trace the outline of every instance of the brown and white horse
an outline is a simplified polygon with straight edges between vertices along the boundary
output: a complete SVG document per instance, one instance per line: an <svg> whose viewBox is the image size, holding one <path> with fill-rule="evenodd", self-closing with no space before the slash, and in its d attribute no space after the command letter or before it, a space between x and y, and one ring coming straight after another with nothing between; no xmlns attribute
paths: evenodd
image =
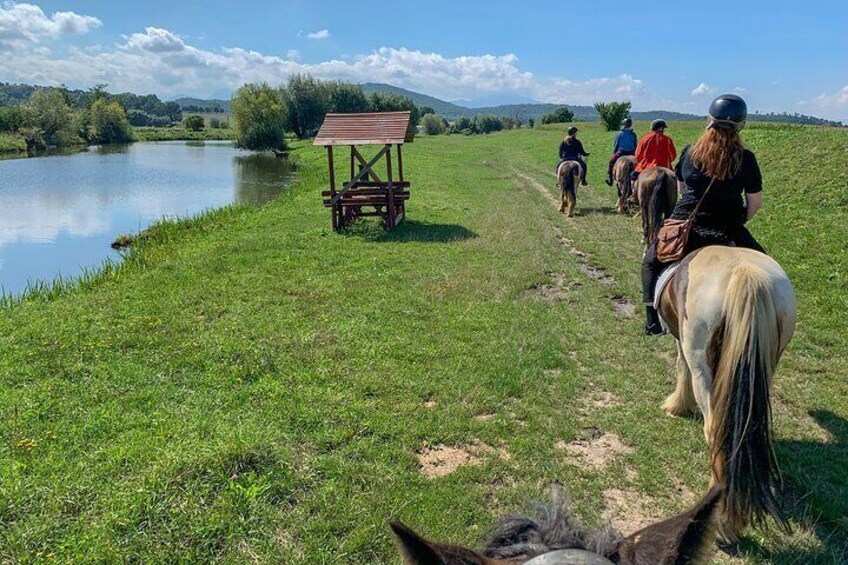
<svg viewBox="0 0 848 565"><path fill-rule="evenodd" d="M565 213L567 208L568 217L573 217L576 204L576 188L580 181L581 175L581 169L580 164L576 161L565 161L559 167L557 173L557 185L561 190L561 205L558 211Z"/></svg>
<svg viewBox="0 0 848 565"><path fill-rule="evenodd" d="M640 173L635 186L635 195L641 212L643 228L643 243L646 249L655 241L659 230L665 219L669 217L677 201L677 183L674 172L664 167L649 167Z"/></svg>
<svg viewBox="0 0 848 565"><path fill-rule="evenodd" d="M726 496L720 521L721 535L728 541L734 540L741 528L751 523L761 523L768 514L783 522L777 507L776 494L780 476L772 445L770 388L780 357L794 333L796 318L796 306L793 288L785 272L776 261L767 255L750 249L710 245L686 256L659 296L659 310L678 346L676 390L664 401L663 408L674 416L686 416L701 412L704 418L704 432L708 443L713 483L726 485Z"/></svg>
<svg viewBox="0 0 848 565"><path fill-rule="evenodd" d="M636 159L632 156L620 156L613 167L613 177L618 196L616 209L620 213L625 213L628 209L633 191L631 176L636 166Z"/></svg>

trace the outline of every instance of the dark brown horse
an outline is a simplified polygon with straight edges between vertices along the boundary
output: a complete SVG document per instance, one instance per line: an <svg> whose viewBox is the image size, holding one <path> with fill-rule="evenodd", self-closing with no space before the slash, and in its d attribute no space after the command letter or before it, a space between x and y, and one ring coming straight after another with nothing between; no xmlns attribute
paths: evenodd
<svg viewBox="0 0 848 565"><path fill-rule="evenodd" d="M537 507L534 517L515 516L503 519L482 551L478 552L458 546L432 542L420 536L404 525L398 522L391 524L406 565L610 565L614 563L622 565L686 565L705 563L716 538L715 517L723 492L722 486L715 486L700 502L683 514L649 526L627 537L623 536L609 526L591 534L577 522L568 506L555 489L551 505Z"/></svg>
<svg viewBox="0 0 848 565"><path fill-rule="evenodd" d="M631 197L633 193L631 176L636 166L636 159L632 156L622 156L616 162L613 169L614 184L617 190L618 199L616 208L619 213L625 213L628 209Z"/></svg>
<svg viewBox="0 0 848 565"><path fill-rule="evenodd" d="M643 243L646 249L656 240L657 234L665 219L669 217L677 201L677 183L674 172L664 167L650 167L641 172L636 183L635 192L642 218L643 230Z"/></svg>

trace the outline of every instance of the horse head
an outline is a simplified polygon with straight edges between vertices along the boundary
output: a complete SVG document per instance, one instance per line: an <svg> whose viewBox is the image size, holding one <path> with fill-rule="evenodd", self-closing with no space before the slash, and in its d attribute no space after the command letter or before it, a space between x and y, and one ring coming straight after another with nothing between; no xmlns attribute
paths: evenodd
<svg viewBox="0 0 848 565"><path fill-rule="evenodd" d="M723 486L713 487L705 497L689 510L675 517L653 524L625 538L609 526L590 534L576 521L567 504L555 493L551 505L537 508L537 517L512 517L502 520L485 549L479 552L459 546L434 542L426 539L398 521L391 524L406 565L608 565L612 563L631 565L697 564L705 561L716 538L715 519L723 492Z"/></svg>

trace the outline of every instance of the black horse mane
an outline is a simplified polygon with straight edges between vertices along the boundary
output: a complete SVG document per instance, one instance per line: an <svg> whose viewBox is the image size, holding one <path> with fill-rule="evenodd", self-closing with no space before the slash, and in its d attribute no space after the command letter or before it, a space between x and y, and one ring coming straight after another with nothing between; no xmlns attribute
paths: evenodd
<svg viewBox="0 0 848 565"><path fill-rule="evenodd" d="M594 532L589 532L572 513L569 503L562 493L558 485L552 489L551 501L547 505L536 503L530 506L530 516L514 515L502 518L489 534L490 541L486 544L483 554L487 557L500 559L522 556L533 557L552 551L563 549L581 549L605 556L614 555L619 542L623 539L622 535L609 524Z"/></svg>

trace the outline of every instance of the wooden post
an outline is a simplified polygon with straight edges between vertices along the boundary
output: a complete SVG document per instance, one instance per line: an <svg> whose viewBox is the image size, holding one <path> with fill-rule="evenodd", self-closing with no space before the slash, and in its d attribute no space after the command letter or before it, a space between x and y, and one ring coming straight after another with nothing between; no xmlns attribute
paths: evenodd
<svg viewBox="0 0 848 565"><path fill-rule="evenodd" d="M391 145L388 143L386 152L387 172L387 221L388 227L390 230L395 228L395 214L394 191L392 179Z"/></svg>
<svg viewBox="0 0 848 565"><path fill-rule="evenodd" d="M397 143L398 172L400 182L404 181L403 167L402 154L402 145Z"/></svg>
<svg viewBox="0 0 848 565"><path fill-rule="evenodd" d="M353 180L355 173L355 163L354 146L350 146L350 175L349 179Z"/></svg>
<svg viewBox="0 0 848 565"><path fill-rule="evenodd" d="M335 196L336 191L333 154L333 149L332 145L326 146L328 157L329 174L331 199ZM335 202L332 207L332 219L333 229L337 230L342 227L339 225L341 216L340 211L341 205Z"/></svg>

